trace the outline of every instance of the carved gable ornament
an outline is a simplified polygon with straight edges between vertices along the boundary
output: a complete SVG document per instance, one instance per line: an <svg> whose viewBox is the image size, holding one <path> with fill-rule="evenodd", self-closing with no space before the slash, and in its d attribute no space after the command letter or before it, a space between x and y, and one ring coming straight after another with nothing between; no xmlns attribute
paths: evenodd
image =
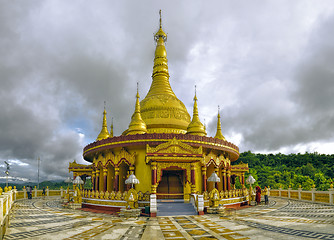
<svg viewBox="0 0 334 240"><path fill-rule="evenodd" d="M121 163L123 161L129 165L130 166L135 164L135 157L136 153L131 153L133 154L128 153L123 147L120 152L120 153L115 156L114 161L115 166L119 166Z"/></svg>
<svg viewBox="0 0 334 240"><path fill-rule="evenodd" d="M202 164L205 166L209 166L212 162L215 166L215 167L219 167L223 164L226 165L226 160L223 155L218 156L211 151L210 152L210 153L205 156L204 156Z"/></svg>
<svg viewBox="0 0 334 240"><path fill-rule="evenodd" d="M180 141L175 138L173 138L173 139L165 143L161 144L156 147L151 147L147 144L146 151L147 153L156 154L162 154L160 153L169 154L181 154L194 155L198 155L202 154L202 147L196 148L193 147Z"/></svg>

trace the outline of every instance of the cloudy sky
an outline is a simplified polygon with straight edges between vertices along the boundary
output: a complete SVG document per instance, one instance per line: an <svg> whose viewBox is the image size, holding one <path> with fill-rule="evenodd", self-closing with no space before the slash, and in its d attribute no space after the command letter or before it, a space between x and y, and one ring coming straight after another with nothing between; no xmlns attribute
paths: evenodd
<svg viewBox="0 0 334 240"><path fill-rule="evenodd" d="M68 175L68 163L74 159L83 164L82 148L95 140L101 128L103 107L105 100L109 127L113 116L115 135L120 135L127 127L134 109L136 85L138 81L140 96L144 98L150 86L155 46L153 35L158 30L159 9L162 9L162 27L168 35L167 48L171 85L176 95L183 101L192 116L193 93L196 84L200 118L206 124L209 136L215 136L217 105L221 108L223 134L230 141L238 145L241 151L295 153L304 151L334 154L334 5L332 0L260 1L118 1L38 1L0 0L0 165L1 169L0 178L4 177L4 161L9 161L11 176L37 181L37 158L40 157L40 179L65 179Z"/></svg>

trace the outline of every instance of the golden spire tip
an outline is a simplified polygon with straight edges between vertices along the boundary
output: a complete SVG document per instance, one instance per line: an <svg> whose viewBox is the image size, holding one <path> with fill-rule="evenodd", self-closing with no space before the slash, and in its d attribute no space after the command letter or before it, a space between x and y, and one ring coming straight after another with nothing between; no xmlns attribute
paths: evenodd
<svg viewBox="0 0 334 240"><path fill-rule="evenodd" d="M162 20L161 13L161 9L159 10L160 20L160 29L162 26Z"/></svg>

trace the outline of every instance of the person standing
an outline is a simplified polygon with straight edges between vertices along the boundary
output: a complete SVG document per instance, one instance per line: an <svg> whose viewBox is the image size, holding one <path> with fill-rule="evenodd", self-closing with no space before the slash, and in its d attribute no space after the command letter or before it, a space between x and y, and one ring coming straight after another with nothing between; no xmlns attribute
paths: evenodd
<svg viewBox="0 0 334 240"><path fill-rule="evenodd" d="M258 185L256 188L256 199L255 199L258 206L260 204L261 200L261 189Z"/></svg>
<svg viewBox="0 0 334 240"><path fill-rule="evenodd" d="M45 197L46 193L45 187L43 187L42 196Z"/></svg>
<svg viewBox="0 0 334 240"><path fill-rule="evenodd" d="M264 198L265 200L265 204L267 205L269 201L268 200L268 189L266 185L263 191Z"/></svg>

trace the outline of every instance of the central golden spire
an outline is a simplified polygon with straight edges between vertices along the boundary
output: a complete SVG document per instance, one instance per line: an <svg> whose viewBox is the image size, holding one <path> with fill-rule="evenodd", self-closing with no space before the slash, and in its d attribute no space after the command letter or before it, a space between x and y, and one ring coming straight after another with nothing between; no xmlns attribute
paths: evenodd
<svg viewBox="0 0 334 240"><path fill-rule="evenodd" d="M182 102L175 95L170 85L169 76L167 54L165 46L165 42L167 41L167 34L162 30L161 11L160 9L160 20L159 29L154 36L154 40L156 41L156 46L153 69L151 87L145 98L141 102L141 111L143 120L146 122L148 132L151 133L155 132L160 133L186 133L190 120L190 116Z"/></svg>

